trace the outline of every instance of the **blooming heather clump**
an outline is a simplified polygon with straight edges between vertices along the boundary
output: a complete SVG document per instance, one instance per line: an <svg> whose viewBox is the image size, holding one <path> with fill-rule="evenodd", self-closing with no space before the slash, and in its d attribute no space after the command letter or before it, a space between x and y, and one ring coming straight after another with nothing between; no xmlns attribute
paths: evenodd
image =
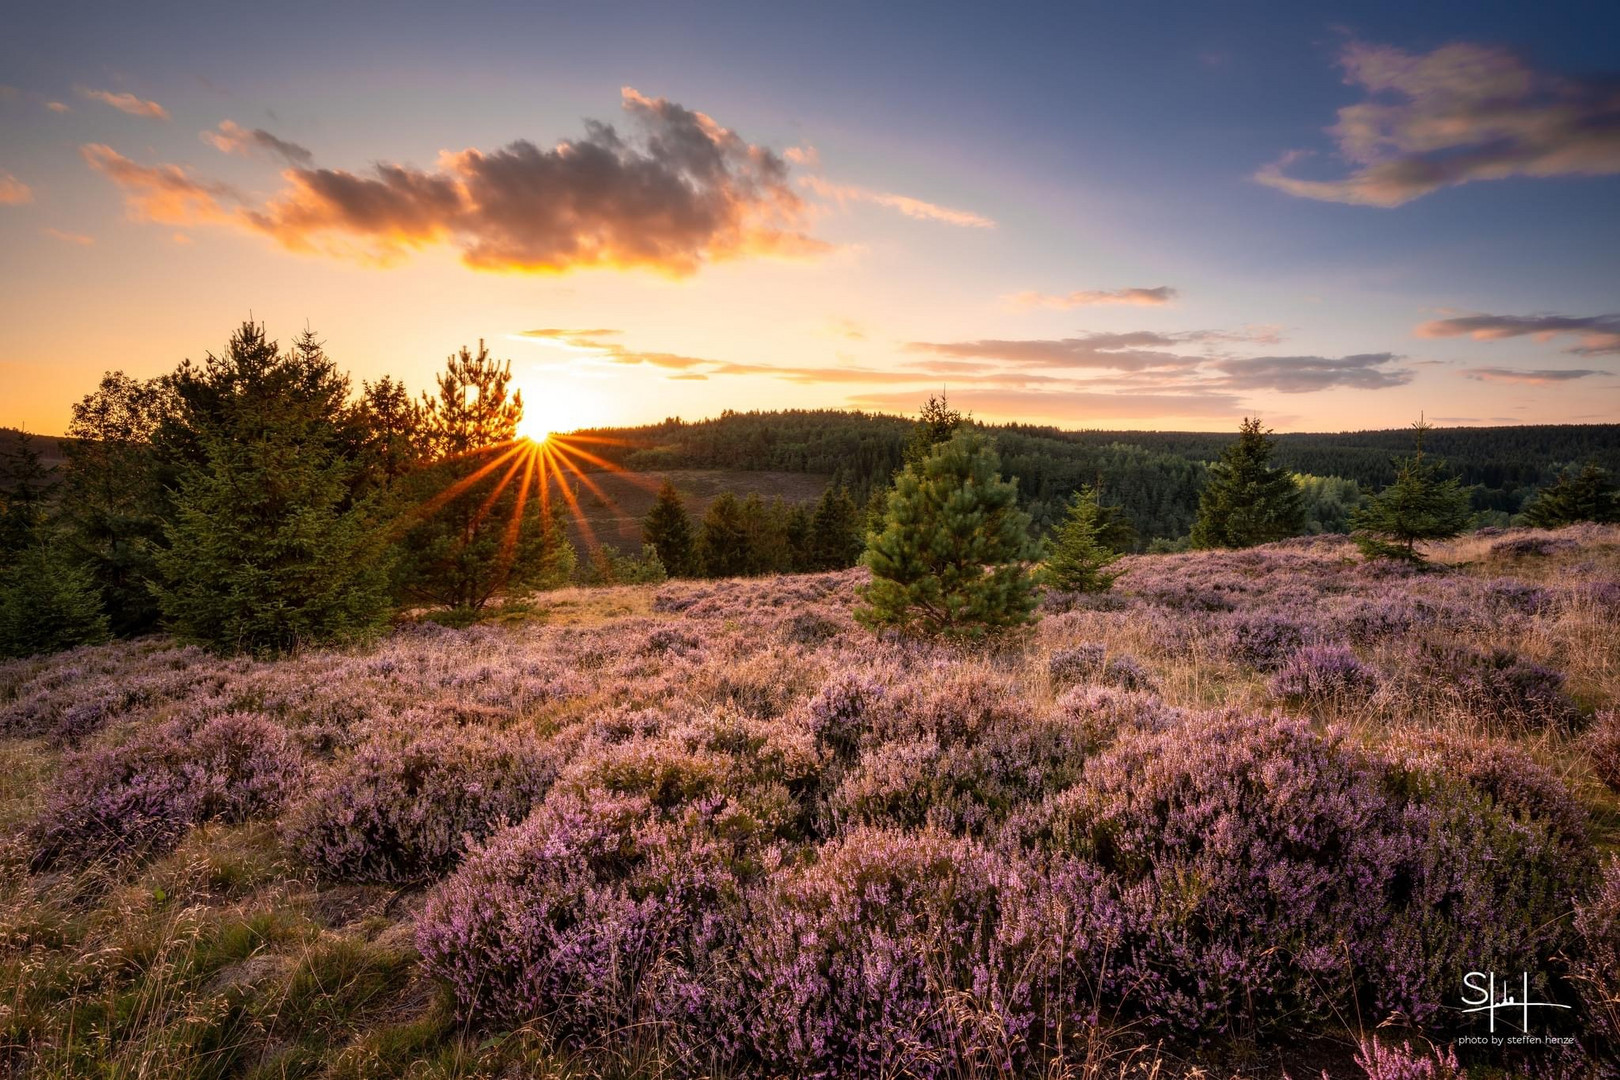
<svg viewBox="0 0 1620 1080"><path fill-rule="evenodd" d="M1395 872L1398 849L1376 771L1333 736L1318 735L1300 721L1230 716L1196 718L1173 732L1131 732L1086 767L1084 779L1021 824L1026 842L1094 863L1107 875L1119 925L1103 997L1123 1011L1190 1032L1220 1032L1326 1016L1349 995L1346 952L1374 930L1379 912L1369 898L1382 895ZM1083 892L1073 920L1082 926L1094 920L1095 897Z"/></svg>
<svg viewBox="0 0 1620 1080"><path fill-rule="evenodd" d="M1305 626L1296 620L1267 613L1240 612L1227 616L1224 621L1223 644L1227 653L1234 661L1263 670L1275 669L1304 644L1307 636Z"/></svg>
<svg viewBox="0 0 1620 1080"><path fill-rule="evenodd" d="M1509 649L1495 649L1485 654L1460 647L1432 650L1427 663L1427 676L1448 687L1467 711L1492 725L1513 729L1571 725L1579 715L1570 699L1563 692L1564 676L1561 672L1523 658Z"/></svg>
<svg viewBox="0 0 1620 1080"><path fill-rule="evenodd" d="M1586 739L1586 746L1595 774L1613 790L1620 791L1620 709L1601 710L1595 715Z"/></svg>
<svg viewBox="0 0 1620 1080"><path fill-rule="evenodd" d="M808 705L810 725L817 745L838 760L850 760L857 754L865 731L878 722L879 714L889 703L889 688L881 682L850 673L845 673L828 682Z"/></svg>
<svg viewBox="0 0 1620 1080"><path fill-rule="evenodd" d="M1494 559L1517 560L1532 557L1541 557L1580 550L1580 544L1573 539L1548 536L1525 536L1497 541L1490 546L1488 556Z"/></svg>
<svg viewBox="0 0 1620 1080"><path fill-rule="evenodd" d="M1620 1055L1620 857L1611 856L1603 871L1601 883L1577 909L1575 923L1583 947L1571 973L1579 991L1587 1029L1597 1054Z"/></svg>
<svg viewBox="0 0 1620 1080"><path fill-rule="evenodd" d="M1337 645L1307 645L1294 654L1269 683L1270 692L1277 697L1318 705L1333 703L1346 704L1366 698L1376 689L1377 681L1373 671L1359 660L1349 648Z"/></svg>
<svg viewBox="0 0 1620 1080"><path fill-rule="evenodd" d="M233 822L276 815L303 774L303 762L295 744L282 727L258 715L232 713L214 717L197 724L176 720L141 732L128 742L94 748L73 756L46 795L44 807L34 827L36 866L50 866L62 861L85 863L100 859L157 852L171 848L192 824L215 819Z"/></svg>
<svg viewBox="0 0 1620 1080"><path fill-rule="evenodd" d="M1079 683L1092 681L1100 674L1105 662L1107 648L1100 644L1088 643L1054 651L1048 662L1048 673L1054 690L1061 690Z"/></svg>
<svg viewBox="0 0 1620 1080"><path fill-rule="evenodd" d="M755 1051L771 1074L833 1076L945 1076L966 1074L975 1065L997 1073L1011 1070L1011 1049L1023 1027L1006 1007L1010 970L1000 962L999 902L1014 873L1003 857L975 843L937 833L858 829L823 848L814 864L770 879L754 906L743 934L741 976L749 998L738 1014Z"/></svg>
<svg viewBox="0 0 1620 1080"><path fill-rule="evenodd" d="M1354 1061L1364 1072L1368 1080L1465 1080L1468 1072L1460 1065L1454 1047L1447 1046L1444 1051L1427 1045L1415 1049L1410 1040L1397 1046L1391 1042L1380 1042L1376 1037L1368 1036L1361 1040Z"/></svg>
<svg viewBox="0 0 1620 1080"><path fill-rule="evenodd" d="M430 895L417 924L416 942L428 972L447 983L460 1015L501 1027L537 1022L564 1042L596 1046L632 1038L639 1027L667 1044L697 1050L717 1034L717 1018L735 1007L735 1000L714 1001L712 969L736 934L739 884L730 867L733 851L716 837L725 830L728 811L723 803L697 804L675 819L663 820L645 799L594 793L559 792L525 821L497 834Z"/></svg>
<svg viewBox="0 0 1620 1080"><path fill-rule="evenodd" d="M1356 644L1368 645L1407 633L1424 621L1425 609L1404 591L1390 591L1374 597L1353 597L1346 600L1334 611L1329 621L1334 634Z"/></svg>
<svg viewBox="0 0 1620 1080"><path fill-rule="evenodd" d="M1116 736L1127 730L1165 730L1179 725L1187 718L1185 710L1166 705L1161 698L1152 693L1095 686L1078 686L1067 692L1058 702L1058 713L1063 720L1081 730L1091 747L1099 747L1113 742Z"/></svg>
<svg viewBox="0 0 1620 1080"><path fill-rule="evenodd" d="M488 836L499 827L522 819L544 794L556 772L545 744L525 733L429 724L419 730L409 715L376 733L348 756L335 760L284 825L289 844L311 865L326 875L344 879L406 881L444 873L461 858L469 842Z"/></svg>

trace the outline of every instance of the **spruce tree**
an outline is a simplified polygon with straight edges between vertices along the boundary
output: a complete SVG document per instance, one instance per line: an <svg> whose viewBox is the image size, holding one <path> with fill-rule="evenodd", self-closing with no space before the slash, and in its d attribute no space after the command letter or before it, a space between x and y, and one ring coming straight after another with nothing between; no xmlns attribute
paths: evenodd
<svg viewBox="0 0 1620 1080"><path fill-rule="evenodd" d="M999 458L982 435L961 432L897 478L882 532L870 534L864 558L873 580L859 592L866 605L856 610L856 620L873 629L894 628L908 634L973 638L1027 624L1035 603L1032 579L1026 561L1039 557L1039 548L1028 536L1028 517L1017 508L1017 486L999 476Z"/></svg>
<svg viewBox="0 0 1620 1080"><path fill-rule="evenodd" d="M1064 520L1055 533L1045 567L1048 580L1058 589L1068 592L1102 592L1110 588L1117 575L1105 570L1121 556L1106 540L1109 521L1096 489L1088 486L1075 493Z"/></svg>
<svg viewBox="0 0 1620 1080"><path fill-rule="evenodd" d="M1620 493L1607 470L1594 463L1588 463L1578 473L1562 472L1554 484L1538 493L1524 509L1522 518L1526 524L1540 528L1555 528L1578 522L1620 523Z"/></svg>
<svg viewBox="0 0 1620 1080"><path fill-rule="evenodd" d="M643 522L642 533L643 544L653 547L667 574L674 577L688 577L696 571L695 546L691 521L679 492L670 480L665 480Z"/></svg>
<svg viewBox="0 0 1620 1080"><path fill-rule="evenodd" d="M1424 459L1422 443L1429 426L1421 419L1413 425L1416 445L1413 456L1396 462L1396 481L1372 497L1353 515L1356 542L1366 556L1420 561L1417 542L1452 538L1460 534L1473 519L1469 493L1455 476L1446 476L1442 462Z"/></svg>
<svg viewBox="0 0 1620 1080"><path fill-rule="evenodd" d="M39 543L40 531L45 525L47 502L54 484L33 443L33 435L20 430L15 442L0 460L0 570L21 559L27 551Z"/></svg>
<svg viewBox="0 0 1620 1080"><path fill-rule="evenodd" d="M949 442L966 420L964 414L949 407L947 395L942 391L938 398L931 396L920 411L919 417L908 437L902 452L906 467L916 471L937 446Z"/></svg>
<svg viewBox="0 0 1620 1080"><path fill-rule="evenodd" d="M749 573L754 560L750 547L751 533L742 502L731 492L724 492L711 502L704 516L698 545L699 559L704 575L712 578L742 576Z"/></svg>
<svg viewBox="0 0 1620 1080"><path fill-rule="evenodd" d="M65 545L51 543L42 535L39 541L18 554L13 564L0 572L0 657L23 657L106 641L109 628L96 585L87 569L64 556Z"/></svg>
<svg viewBox="0 0 1620 1080"><path fill-rule="evenodd" d="M283 352L256 323L241 326L222 358L209 355L202 366L184 365L174 378L181 424L197 459L182 469L174 496L174 514L164 527L168 546L157 553L158 597L165 621L179 636L219 651L277 651L303 644L349 639L377 628L387 613L384 543L370 503L351 498L358 464L345 456L347 383L309 331Z"/></svg>
<svg viewBox="0 0 1620 1080"><path fill-rule="evenodd" d="M421 441L429 462L410 476L404 489L409 505L399 558L398 586L407 597L469 614L481 611L499 591L556 587L571 574L578 559L567 538L560 507L549 496L550 477L536 447L517 441L516 431L522 416L522 395L511 388L510 362L494 360L482 342L476 355L465 347L448 358L445 371L437 377L437 394L423 395Z"/></svg>
<svg viewBox="0 0 1620 1080"><path fill-rule="evenodd" d="M855 565L859 559L864 546L861 511L844 486L830 486L824 490L811 515L806 568L813 571L825 571L842 569Z"/></svg>
<svg viewBox="0 0 1620 1080"><path fill-rule="evenodd" d="M1202 548L1244 548L1297 535L1305 525L1302 494L1288 471L1270 465L1274 445L1258 418L1244 418L1238 438L1209 469L1210 477L1200 497L1198 516L1191 533L1192 546Z"/></svg>

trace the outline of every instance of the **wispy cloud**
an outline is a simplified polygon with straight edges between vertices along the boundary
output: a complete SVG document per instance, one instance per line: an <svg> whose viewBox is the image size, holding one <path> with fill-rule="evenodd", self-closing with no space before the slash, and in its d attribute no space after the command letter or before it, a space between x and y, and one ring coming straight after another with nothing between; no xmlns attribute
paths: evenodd
<svg viewBox="0 0 1620 1080"><path fill-rule="evenodd" d="M1425 322L1414 329L1416 336L1423 338L1443 338L1466 337L1482 341L1500 340L1528 336L1544 343L1560 336L1574 337L1579 343L1564 350L1575 355L1603 355L1620 354L1620 313L1581 317L1550 315L1517 316L1486 314L1470 314Z"/></svg>
<svg viewBox="0 0 1620 1080"><path fill-rule="evenodd" d="M1024 309L1039 307L1064 310L1080 307L1108 305L1161 306L1169 304L1178 297L1178 290L1167 285L1149 288L1134 287L1111 290L1079 290L1064 294L1051 294L1029 291L1009 295L1005 300L1014 307Z"/></svg>
<svg viewBox="0 0 1620 1080"><path fill-rule="evenodd" d="M1307 393L1336 388L1378 390L1408 384L1414 376L1409 370L1392 367L1402 357L1386 352L1333 357L1311 356L1265 356L1225 359L1210 364L1211 368L1224 376L1219 385L1226 388L1244 390L1271 390L1283 393Z"/></svg>
<svg viewBox="0 0 1620 1080"><path fill-rule="evenodd" d="M1460 370L1459 374L1466 378L1478 381L1538 385L1550 385L1605 373L1601 371L1586 369L1513 369L1494 367L1478 367Z"/></svg>
<svg viewBox="0 0 1620 1080"><path fill-rule="evenodd" d="M63 242L79 246L89 246L95 243L94 237L85 234L70 232L50 227L46 227L40 230L45 235Z"/></svg>
<svg viewBox="0 0 1620 1080"><path fill-rule="evenodd" d="M33 201L33 192L30 186L8 172L0 171L0 205L21 205Z"/></svg>
<svg viewBox="0 0 1620 1080"><path fill-rule="evenodd" d="M1457 42L1417 56L1394 47L1351 42L1339 57L1348 83L1365 89L1371 99L1339 110L1337 123L1327 129L1336 141L1339 156L1356 167L1347 177L1326 180L1300 179L1286 171L1307 155L1294 150L1254 174L1257 181L1301 198L1392 208L1440 189L1474 181L1526 177L1620 174L1620 90L1612 81L1566 78L1537 73L1504 48Z"/></svg>
<svg viewBox="0 0 1620 1080"><path fill-rule="evenodd" d="M800 184L821 197L835 201L841 205L851 202L864 202L893 209L911 218L970 228L994 228L995 221L974 212L950 208L905 195L876 191L855 185L834 183L820 176L808 175L799 179Z"/></svg>
<svg viewBox="0 0 1620 1080"><path fill-rule="evenodd" d="M58 101L46 101L43 106L48 110L59 114L68 113L72 111L70 106L64 102Z"/></svg>
<svg viewBox="0 0 1620 1080"><path fill-rule="evenodd" d="M979 415L1002 417L1034 417L1074 423L1170 418L1212 418L1237 417L1245 407L1238 397L1222 393L1174 394L1098 393L1081 390L1064 391L994 390L970 389L950 392L951 403ZM851 403L877 409L914 411L920 403L916 392L884 392L855 395Z"/></svg>
<svg viewBox="0 0 1620 1080"><path fill-rule="evenodd" d="M92 89L80 86L76 88L79 95L87 99L101 102L132 116L163 120L169 120L170 113L161 105L154 101L142 99L131 93Z"/></svg>
<svg viewBox="0 0 1620 1080"><path fill-rule="evenodd" d="M262 155L277 158L292 166L310 166L313 162L312 152L299 144L282 139L263 129L246 129L227 118L219 124L217 129L201 132L199 138L222 152L242 156Z"/></svg>
<svg viewBox="0 0 1620 1080"><path fill-rule="evenodd" d="M90 167L111 179L124 192L128 214L135 220L177 224L217 223L232 220L231 213L220 201L237 197L230 185L195 179L181 166L169 165L144 166L130 160L105 144L89 144L81 147L81 155Z"/></svg>

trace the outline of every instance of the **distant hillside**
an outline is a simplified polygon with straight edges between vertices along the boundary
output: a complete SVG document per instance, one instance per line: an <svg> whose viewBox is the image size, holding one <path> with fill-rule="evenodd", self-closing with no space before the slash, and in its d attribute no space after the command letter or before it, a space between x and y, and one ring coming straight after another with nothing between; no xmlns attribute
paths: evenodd
<svg viewBox="0 0 1620 1080"><path fill-rule="evenodd" d="M61 448L61 443L66 440L62 437L25 433L17 429L0 427L0 462L8 461L26 439L31 442L32 448L39 456L42 464L48 470L54 470L66 464L66 456Z"/></svg>
<svg viewBox="0 0 1620 1080"><path fill-rule="evenodd" d="M598 429L585 433L608 441L592 449L624 468L639 471L712 469L812 473L849 486L861 497L896 470L911 421L903 417L858 412L800 411L731 413L693 424L675 420L641 427ZM1217 432L1067 431L1050 426L984 425L996 437L1006 473L1018 478L1023 503L1041 526L1056 520L1064 501L1079 485L1100 480L1110 498L1122 504L1143 536L1181 536L1190 528L1206 466L1236 436ZM1425 449L1446 461L1475 491L1475 509L1511 514L1565 465L1593 461L1620 473L1620 425L1543 425L1482 428L1434 428ZM1278 435L1279 463L1299 472L1353 479L1373 491L1393 479L1392 459L1412 450L1411 431L1399 428L1357 432Z"/></svg>

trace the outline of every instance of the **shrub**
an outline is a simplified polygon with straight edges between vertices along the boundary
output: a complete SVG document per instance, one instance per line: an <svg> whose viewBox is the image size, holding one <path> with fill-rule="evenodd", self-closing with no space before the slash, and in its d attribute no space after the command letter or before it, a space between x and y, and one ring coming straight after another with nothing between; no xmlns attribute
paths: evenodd
<svg viewBox="0 0 1620 1080"><path fill-rule="evenodd" d="M1135 658L1126 654L1108 655L1104 646L1096 644L1083 644L1078 646L1055 651L1047 662L1050 680L1054 690L1060 690L1084 682L1095 681L1129 690L1151 689L1153 685L1153 679Z"/></svg>
<svg viewBox="0 0 1620 1080"><path fill-rule="evenodd" d="M1596 714L1587 737L1587 749L1594 771L1600 779L1612 789L1620 792L1620 709L1606 709Z"/></svg>
<svg viewBox="0 0 1620 1080"><path fill-rule="evenodd" d="M1391 1042L1382 1042L1374 1036L1365 1036L1360 1041L1354 1062L1364 1071L1368 1080L1466 1080L1467 1072L1460 1064L1454 1048L1449 1046L1443 1051L1429 1044L1415 1049L1410 1041L1404 1041L1398 1046Z"/></svg>
<svg viewBox="0 0 1620 1080"><path fill-rule="evenodd" d="M229 713L197 723L179 720L141 731L128 742L99 747L73 755L46 795L44 807L34 826L35 866L48 867L62 861L85 864L96 860L160 852L172 847L192 824L215 819L233 822L276 815L303 775L303 762L295 743L280 726L258 715Z"/></svg>
<svg viewBox="0 0 1620 1080"><path fill-rule="evenodd" d="M1305 627L1297 621L1272 614L1253 612L1238 612L1225 617L1223 638L1226 654L1236 661L1263 670L1271 670L1279 666L1306 642Z"/></svg>
<svg viewBox="0 0 1620 1080"><path fill-rule="evenodd" d="M1376 689L1377 681L1373 671L1360 661L1350 649L1335 645L1308 645L1296 652L1282 669L1270 680L1269 689L1273 695L1317 705L1332 703L1343 704L1365 698Z"/></svg>
<svg viewBox="0 0 1620 1080"><path fill-rule="evenodd" d="M460 728L409 714L372 735L349 755L334 762L293 812L284 829L289 843L312 867L333 878L406 881L444 873L460 859L468 845L525 816L543 796L556 772L543 744L531 736L476 727Z"/></svg>
<svg viewBox="0 0 1620 1080"><path fill-rule="evenodd" d="M614 1046L634 1042L640 1029L694 1049L715 1035L710 967L734 936L739 884L728 865L732 853L716 836L725 826L726 808L718 802L694 807L673 821L660 820L645 798L559 792L524 822L498 833L431 894L418 922L416 940L427 971L447 984L459 1014L500 1028L536 1021L558 1038L573 1045Z"/></svg>
<svg viewBox="0 0 1620 1080"><path fill-rule="evenodd" d="M1519 729L1572 724L1579 716L1571 700L1563 693L1564 677L1561 672L1522 658L1511 650L1497 648L1485 653L1460 647L1431 649L1426 666L1430 678L1446 684L1466 710L1493 725Z"/></svg>
<svg viewBox="0 0 1620 1080"><path fill-rule="evenodd" d="M1599 887L1577 909L1575 923L1583 947L1571 971L1572 978L1579 988L1586 1027L1596 1044L1592 1049L1598 1054L1620 1054L1620 857L1611 857L1604 869Z"/></svg>
<svg viewBox="0 0 1620 1080"><path fill-rule="evenodd" d="M1580 545L1575 541L1565 538L1545 536L1527 536L1498 541L1492 544L1488 553L1491 558L1513 560L1531 557L1544 557L1554 554L1578 550Z"/></svg>

